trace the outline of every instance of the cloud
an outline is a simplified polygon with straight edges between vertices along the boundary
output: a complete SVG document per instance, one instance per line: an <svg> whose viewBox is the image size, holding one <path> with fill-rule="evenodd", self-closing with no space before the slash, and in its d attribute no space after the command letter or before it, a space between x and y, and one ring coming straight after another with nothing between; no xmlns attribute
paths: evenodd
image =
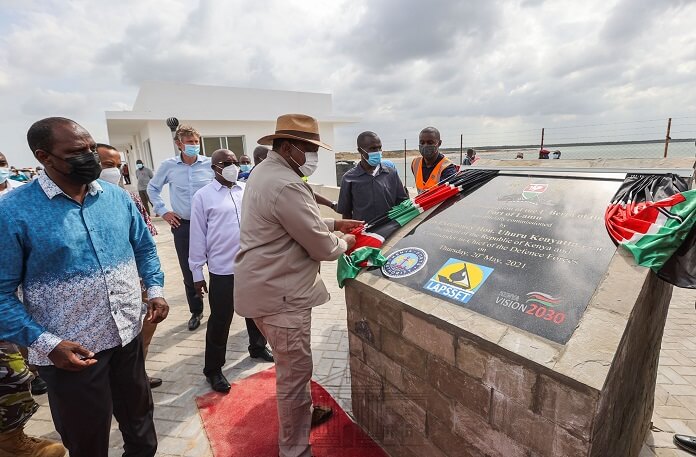
<svg viewBox="0 0 696 457"><path fill-rule="evenodd" d="M590 0L569 3L538 0L497 0L486 2L391 0L372 2L365 0L268 0L260 3L237 0L166 1L128 0L95 3L86 0L9 2L0 0L0 29L0 95L3 101L0 123L3 150L24 151L24 131L35 119L51 115L73 115L98 138L105 140L104 110L130 108L140 84L147 80L327 92L332 92L335 112L364 118L361 123L337 129L336 148L354 149L355 134L364 130L376 130L386 146L400 147L404 138L414 142L418 132L426 124L436 124L446 140L457 144L462 132L471 142L497 144L537 139L540 127L696 115L694 94L696 1Z"/></svg>
<svg viewBox="0 0 696 457"><path fill-rule="evenodd" d="M36 89L28 98L22 106L22 112L28 115L45 117L45 114L49 112L60 113L68 117L75 117L84 113L89 107L89 99L84 93L70 92L60 92L53 90Z"/></svg>
<svg viewBox="0 0 696 457"><path fill-rule="evenodd" d="M477 2L462 2L446 0L433 0L429 2L414 0L388 0L372 3L362 10L360 18L354 27L336 41L335 48L337 52L341 52L368 68L382 68L400 64L413 60L429 61L447 53L455 47L464 46L475 53L477 46L490 40L494 34L498 19L497 1Z"/></svg>

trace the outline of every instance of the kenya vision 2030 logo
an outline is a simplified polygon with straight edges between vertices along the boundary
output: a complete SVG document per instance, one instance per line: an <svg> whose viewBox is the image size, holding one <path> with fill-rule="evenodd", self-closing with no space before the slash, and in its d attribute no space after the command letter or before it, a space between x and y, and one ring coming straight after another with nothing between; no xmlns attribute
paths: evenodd
<svg viewBox="0 0 696 457"><path fill-rule="evenodd" d="M383 274L388 277L395 278L401 278L413 275L422 269L426 265L428 257L426 252L419 248L411 247L397 250L389 255L382 269Z"/></svg>

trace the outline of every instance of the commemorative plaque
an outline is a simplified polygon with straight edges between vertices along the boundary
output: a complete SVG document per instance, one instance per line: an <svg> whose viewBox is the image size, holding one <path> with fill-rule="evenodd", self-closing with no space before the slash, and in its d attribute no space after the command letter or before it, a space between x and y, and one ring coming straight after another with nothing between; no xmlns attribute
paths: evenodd
<svg viewBox="0 0 696 457"><path fill-rule="evenodd" d="M393 247L383 268L372 271L413 289L453 303L558 343L565 344L577 326L616 249L605 229L604 211L624 178L623 174L534 175L507 173L501 174L470 195L448 202L428 217Z"/></svg>

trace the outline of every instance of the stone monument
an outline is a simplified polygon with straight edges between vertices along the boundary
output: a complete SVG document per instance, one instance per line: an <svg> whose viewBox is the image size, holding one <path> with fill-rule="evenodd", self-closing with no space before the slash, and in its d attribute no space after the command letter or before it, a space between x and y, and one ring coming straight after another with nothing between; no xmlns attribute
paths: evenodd
<svg viewBox="0 0 696 457"><path fill-rule="evenodd" d="M672 289L649 270L635 265L630 255L614 246L604 227L604 210L628 172L677 172L691 179L694 159L659 160L515 161L479 161L476 166L501 169L498 176L471 194L445 202L438 208L417 218L389 239L383 250L389 259L383 268L363 273L346 285L353 409L357 422L377 440L391 456L554 457L637 457L650 423L661 340Z"/></svg>

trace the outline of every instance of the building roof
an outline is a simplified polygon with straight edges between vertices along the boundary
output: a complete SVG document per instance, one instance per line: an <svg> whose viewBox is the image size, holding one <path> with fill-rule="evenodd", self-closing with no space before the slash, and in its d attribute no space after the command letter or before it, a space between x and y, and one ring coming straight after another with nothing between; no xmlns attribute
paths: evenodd
<svg viewBox="0 0 696 457"><path fill-rule="evenodd" d="M358 118L336 115L332 109L332 94L320 93L199 85L152 81L143 83L139 91L131 111L106 111L106 121L128 121L161 120L172 116L190 121L216 120L227 121L275 121L279 115L294 112L307 114L317 118L320 122L341 123L350 123L357 122Z"/></svg>

